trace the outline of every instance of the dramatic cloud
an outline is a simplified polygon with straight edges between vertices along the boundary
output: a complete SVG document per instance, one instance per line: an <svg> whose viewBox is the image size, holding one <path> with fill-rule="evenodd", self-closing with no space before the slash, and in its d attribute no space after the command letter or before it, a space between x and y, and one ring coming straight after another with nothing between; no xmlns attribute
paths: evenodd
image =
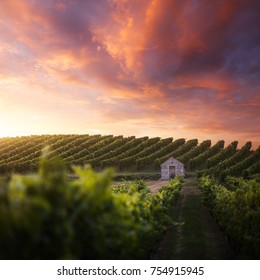
<svg viewBox="0 0 260 280"><path fill-rule="evenodd" d="M23 0L9 0L0 2L0 120L1 135L48 133L75 133L109 133L131 135L168 136L218 140L223 138L229 141L237 139L243 142L252 139L255 147L259 145L260 121L260 32L260 2L256 0L123 0L99 0L95 1L73 0Z"/></svg>

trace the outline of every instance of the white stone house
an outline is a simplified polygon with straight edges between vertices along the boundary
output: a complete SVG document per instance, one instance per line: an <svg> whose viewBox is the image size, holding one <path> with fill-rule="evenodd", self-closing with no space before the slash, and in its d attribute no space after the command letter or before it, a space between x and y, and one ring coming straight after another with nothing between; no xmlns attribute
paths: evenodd
<svg viewBox="0 0 260 280"><path fill-rule="evenodd" d="M161 167L161 179L164 180L169 180L177 175L185 176L185 173L184 164L180 162L172 157L170 158L160 165Z"/></svg>

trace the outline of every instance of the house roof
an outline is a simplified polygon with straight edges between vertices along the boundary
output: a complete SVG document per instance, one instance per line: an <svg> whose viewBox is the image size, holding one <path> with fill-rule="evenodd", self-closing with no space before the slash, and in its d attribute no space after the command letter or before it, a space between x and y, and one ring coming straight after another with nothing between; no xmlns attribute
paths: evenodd
<svg viewBox="0 0 260 280"><path fill-rule="evenodd" d="M184 165L184 164L172 157L171 157L168 159L160 165L161 167L165 165L171 165L175 166L180 165Z"/></svg>

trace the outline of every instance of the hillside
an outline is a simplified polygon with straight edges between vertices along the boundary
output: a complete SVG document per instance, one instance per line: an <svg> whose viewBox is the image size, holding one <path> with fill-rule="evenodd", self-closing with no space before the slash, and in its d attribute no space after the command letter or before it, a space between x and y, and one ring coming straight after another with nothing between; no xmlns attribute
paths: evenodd
<svg viewBox="0 0 260 280"><path fill-rule="evenodd" d="M198 175L211 174L225 176L229 174L235 176L251 176L252 174L259 173L260 149L251 150L252 143L249 140L241 149L237 149L238 142L234 141L225 147L225 143L222 139L212 146L210 140L206 140L200 143L195 139L185 140L184 138L176 139L170 138L162 139L159 137L150 138L146 137L137 138L133 136L128 137L108 135L104 136L98 135L42 135L40 136L28 136L9 138L0 138L0 173L4 174L12 172L33 172L37 170L39 157L43 148L47 146L51 149L51 158L58 155L66 162L67 166L91 164L93 168L98 170L108 167L114 167L119 171L143 172L152 171L160 171L159 165L171 156L185 164L185 169L193 171L199 170Z"/></svg>
<svg viewBox="0 0 260 280"><path fill-rule="evenodd" d="M259 160L260 148L251 152L251 142L247 142L241 149L237 149L237 140L226 146L222 140L212 146L209 140L200 143L195 139L188 140L180 139L141 138L116 136L84 135L46 135L0 139L0 154L1 172L12 176L0 180L0 219L1 223L0 236L0 258L28 259L68 259L72 258L81 259L162 259L166 258L173 259L259 259L259 202L260 196L259 179ZM186 164L186 178L178 176L169 181L152 181L136 180L115 184L113 169L107 169L98 173L88 166L74 168L75 176L66 170L72 165L92 164L97 170L111 165L132 175L143 173L147 175L154 170L159 174L158 164L172 155ZM38 168L37 173L24 175L12 175L11 172L34 172ZM228 175L242 177L246 178L233 178ZM51 149L41 152L47 146ZM55 156L58 155L66 161L61 160ZM196 175L203 175L196 180ZM256 180L247 179L254 176Z"/></svg>

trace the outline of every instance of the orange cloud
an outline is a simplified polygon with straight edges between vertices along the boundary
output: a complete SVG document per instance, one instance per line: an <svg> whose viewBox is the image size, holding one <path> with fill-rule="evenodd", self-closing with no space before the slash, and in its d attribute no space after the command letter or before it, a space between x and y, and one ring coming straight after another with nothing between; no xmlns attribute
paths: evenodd
<svg viewBox="0 0 260 280"><path fill-rule="evenodd" d="M0 16L1 20L0 29L0 93L6 92L10 94L16 112L23 116L33 116L39 115L35 108L39 107L41 115L47 115L54 120L50 125L50 130L54 132L55 126L66 127L60 123L65 120L73 131L76 126L93 131L126 131L124 124L140 135L145 126L144 132L154 135L170 136L174 134L191 138L196 135L201 138L227 138L238 137L243 140L247 137L257 141L260 121L259 108L260 73L259 66L259 44L260 5L258 1L224 0L211 1L207 0L196 1L156 0L132 1L124 0L76 1L64 0L28 1L11 0L1 3ZM16 94L22 97L19 102L15 101ZM7 104L2 95L1 104ZM1 117L9 116L7 110ZM86 121L89 114L92 121ZM39 95L41 103L37 105ZM6 108L13 106L9 102ZM15 132L15 121L12 125Z"/></svg>

